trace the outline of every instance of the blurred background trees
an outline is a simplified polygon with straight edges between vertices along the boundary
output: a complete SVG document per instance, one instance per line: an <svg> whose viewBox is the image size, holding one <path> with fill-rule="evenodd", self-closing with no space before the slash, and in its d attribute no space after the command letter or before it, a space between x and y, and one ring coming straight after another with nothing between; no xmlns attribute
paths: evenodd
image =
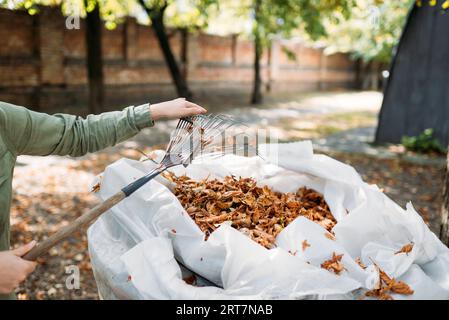
<svg viewBox="0 0 449 320"><path fill-rule="evenodd" d="M85 18L87 32L85 33L88 83L88 108L90 113L102 113L104 106L104 84L102 38L102 29L104 24L109 28L114 28L118 22L122 20L129 12L128 1L124 0L27 0L23 1L4 1L1 6L13 9L26 9L31 16L39 13L39 6L60 6L64 15L72 15L76 18ZM79 27L79 21L71 20L71 27Z"/></svg>
<svg viewBox="0 0 449 320"><path fill-rule="evenodd" d="M254 0L238 1L228 0L219 2L221 10L229 13L219 13L223 17L233 16L233 25L236 18L247 22L237 23L237 27L220 25L220 27L253 39L255 48L254 71L254 83L251 101L255 103L260 103L262 99L262 82L260 76L260 59L264 51L270 47L273 39L280 38L301 37L306 42L326 46L325 54L340 52L350 53L353 58L360 60L360 89L380 89L382 72L387 70L398 42L409 11L414 0L400 1L366 0L319 1L303 0ZM289 51L285 52L293 58ZM386 78L388 73L383 72Z"/></svg>
<svg viewBox="0 0 449 320"><path fill-rule="evenodd" d="M102 51L102 31L103 23L107 29L113 29L125 20L125 16L135 16L141 23L150 23L156 35L178 96L192 99L192 94L184 75L174 56L169 40L170 34L167 30L166 25L175 29L180 29L186 32L200 30L207 27L208 9L212 4L217 4L217 0L179 0L175 1L165 0L24 0L17 1L0 1L0 7L6 7L14 9L26 9L31 16L39 13L39 6L55 6L60 5L64 14L85 18L86 26L87 71L89 84L89 112L98 113L103 110L104 92L103 58Z"/></svg>
<svg viewBox="0 0 449 320"><path fill-rule="evenodd" d="M85 18L89 32L87 36L88 67L91 111L99 112L103 100L102 85L103 81L102 67L100 18L109 29L124 21L125 16L133 16L143 23L151 24L155 33L178 95L191 98L192 94L182 68L174 56L169 40L170 34L165 26L189 32L205 29L210 32L231 33L254 40L254 79L251 102L256 104L262 101L263 84L261 77L261 57L271 45L273 39L299 37L310 43L319 43L326 46L326 55L338 52L347 52L360 61L360 85L362 89L379 89L382 72L388 69L394 49L398 42L407 14L414 0L400 1L366 0L241 0L109 0L0 0L0 6L19 9L24 7L31 14L38 13L38 5L62 5L63 12L67 15L76 13Z"/></svg>
<svg viewBox="0 0 449 320"><path fill-rule="evenodd" d="M331 54L335 52L346 52L351 54L354 59L359 59L360 89L372 89L376 90L381 88L381 79L382 71L387 71L397 45L399 41L408 13L415 0L395 1L365 0L357 0L355 4L351 9L351 15L349 19L341 22L327 21L325 25L328 35L326 42L326 53ZM384 78L388 78L388 73L384 73Z"/></svg>
<svg viewBox="0 0 449 320"><path fill-rule="evenodd" d="M204 28L207 24L208 12L208 7L219 2L215 0L189 0L180 1L158 0L136 0L147 14L157 38L178 95L192 100L192 93L189 87L185 76L182 72L175 58L172 50L170 44L165 21L168 20L171 27L182 29L185 37L187 30L196 30ZM184 55L183 59L187 58Z"/></svg>
<svg viewBox="0 0 449 320"><path fill-rule="evenodd" d="M388 75L388 66L400 36L409 10L415 0L397 1L371 0L241 0L96 0L0 0L0 6L18 9L27 9L30 14L37 14L39 5L62 5L63 12L67 15L76 13L85 18L89 30L87 51L90 63L88 67L91 111L101 110L102 100L102 82L101 43L100 18L108 28L113 28L124 21L125 16L134 16L142 23L151 24L156 35L174 86L178 95L190 98L192 95L184 71L175 58L169 40L170 34L166 27L182 30L186 33L201 30L214 33L233 34L254 40L254 79L251 102L256 104L262 102L263 86L261 75L261 57L270 47L274 39L295 37L299 37L310 43L324 45L328 54L339 52L349 52L354 59L359 59L360 89L377 89L381 88L382 71L385 79ZM286 49L286 54L294 58Z"/></svg>
<svg viewBox="0 0 449 320"><path fill-rule="evenodd" d="M102 37L102 25L100 3L94 0L84 0L84 7L86 14L86 45L87 51L86 55L87 59L87 65L89 100L89 112L94 113L100 113L103 111L104 97L104 75L103 70Z"/></svg>
<svg viewBox="0 0 449 320"><path fill-rule="evenodd" d="M356 3L352 0L327 0L323 1L303 0L248 0L240 1L229 0L225 1L220 1L220 9L233 12L230 15L247 21L239 24L245 26L240 30L233 30L244 36L252 38L254 43L254 76L253 91L251 97L251 103L256 104L260 104L263 98L262 91L261 66L260 61L264 52L270 48L273 40L281 38L290 38L293 36L304 36L312 41L316 41L327 36L325 25L327 21L332 21L337 24L350 17L351 9Z"/></svg>

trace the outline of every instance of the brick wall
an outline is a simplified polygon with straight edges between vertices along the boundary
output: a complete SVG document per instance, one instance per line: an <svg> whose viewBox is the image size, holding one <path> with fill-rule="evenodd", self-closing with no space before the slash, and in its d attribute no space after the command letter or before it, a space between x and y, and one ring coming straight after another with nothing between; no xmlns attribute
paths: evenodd
<svg viewBox="0 0 449 320"><path fill-rule="evenodd" d="M61 16L59 8L42 7L38 15L30 16L25 12L0 9L0 100L24 105L41 111L85 113L87 97L85 30L83 20L79 30L65 29L65 18ZM175 92L155 36L150 27L137 24L134 19L130 18L113 30L103 30L104 71L106 86L106 103L113 108L127 104L150 100L157 100L175 97ZM223 37L203 34L187 34L184 39L181 31L170 30L170 41L175 55L195 95L219 94L245 91L249 96L253 77L253 44L236 36ZM338 87L353 87L355 80L355 64L346 55L340 54L324 56L321 49L308 48L295 41L275 42L264 54L262 61L262 74L264 82L273 90L314 90ZM297 60L290 61L282 48L284 46L296 53Z"/></svg>

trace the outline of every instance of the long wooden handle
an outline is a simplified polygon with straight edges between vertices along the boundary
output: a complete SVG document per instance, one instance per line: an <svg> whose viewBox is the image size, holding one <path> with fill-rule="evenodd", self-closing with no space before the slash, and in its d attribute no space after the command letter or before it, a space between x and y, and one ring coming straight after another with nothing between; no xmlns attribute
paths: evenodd
<svg viewBox="0 0 449 320"><path fill-rule="evenodd" d="M86 226L91 222L97 218L102 214L126 198L126 194L122 191L120 191L102 203L98 205L88 212L84 214L79 217L74 221L68 225L62 228L45 240L36 246L25 255L24 254L23 259L30 261L35 261L39 257L44 254L50 249L75 232Z"/></svg>

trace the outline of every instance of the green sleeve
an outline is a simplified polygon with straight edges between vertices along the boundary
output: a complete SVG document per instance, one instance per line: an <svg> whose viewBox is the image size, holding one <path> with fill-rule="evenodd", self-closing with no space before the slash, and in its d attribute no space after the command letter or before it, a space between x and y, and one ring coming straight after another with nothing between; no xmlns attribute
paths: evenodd
<svg viewBox="0 0 449 320"><path fill-rule="evenodd" d="M0 129L2 137L6 137L9 150L17 155L25 154L30 155L61 155L80 156L90 152L94 152L116 144L132 137L142 129L153 125L149 105L127 107L122 111L109 112L98 115L89 115L84 119L77 116L62 114L49 115L32 111L22 107L0 102Z"/></svg>

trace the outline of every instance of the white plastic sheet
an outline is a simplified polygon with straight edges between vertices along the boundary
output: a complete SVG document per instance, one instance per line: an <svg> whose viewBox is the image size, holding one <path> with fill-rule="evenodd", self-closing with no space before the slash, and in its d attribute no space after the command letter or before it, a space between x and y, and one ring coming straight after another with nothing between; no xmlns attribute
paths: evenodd
<svg viewBox="0 0 449 320"><path fill-rule="evenodd" d="M322 227L303 217L299 217L278 235L275 249L267 250L225 223L221 226L205 241L203 234L167 187L167 181L160 176L151 182L97 220L88 230L89 249L100 294L104 299L314 299L357 299L366 291L374 287L379 278L376 264L390 275L409 284L416 293L409 296L393 295L395 299L449 299L449 251L428 228L409 202L404 210L387 197L375 186L366 184L352 167L323 155L314 155L310 141L276 145L280 156L278 165L271 164L257 157L247 158L230 155L203 163L172 169L177 174L185 173L194 178L222 178L229 174L255 178L259 185L267 185L280 192L293 192L303 185L323 193L338 223L334 228L336 242L327 238ZM107 167L102 176L100 198L104 200L135 179L147 173L155 164L122 159ZM333 252L343 255L342 262L346 269L338 276L320 267L321 263L331 257ZM187 271L179 266L176 260L216 285L191 286L182 280ZM410 253L394 254L411 241L415 245ZM359 257L368 268L363 269L354 261ZM304 251L300 246L305 239L311 246Z"/></svg>

